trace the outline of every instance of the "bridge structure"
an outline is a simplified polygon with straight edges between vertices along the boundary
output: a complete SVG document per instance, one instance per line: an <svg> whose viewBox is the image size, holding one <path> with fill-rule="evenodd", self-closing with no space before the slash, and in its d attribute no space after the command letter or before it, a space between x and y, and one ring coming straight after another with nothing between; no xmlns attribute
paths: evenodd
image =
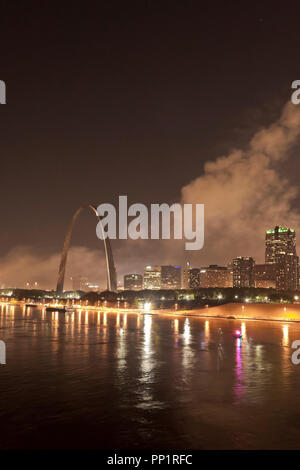
<svg viewBox="0 0 300 470"><path fill-rule="evenodd" d="M59 269L56 291L58 295L63 293L65 274L66 265L72 234L74 226L78 217L82 210L90 209L98 219L102 231L103 237L105 256L107 276L107 289L111 291L117 291L117 278L116 271L114 263L113 254L109 238L105 238L104 233L103 226L99 215L96 208L93 205L90 204L86 205L82 205L74 214L67 230L64 242Z"/></svg>

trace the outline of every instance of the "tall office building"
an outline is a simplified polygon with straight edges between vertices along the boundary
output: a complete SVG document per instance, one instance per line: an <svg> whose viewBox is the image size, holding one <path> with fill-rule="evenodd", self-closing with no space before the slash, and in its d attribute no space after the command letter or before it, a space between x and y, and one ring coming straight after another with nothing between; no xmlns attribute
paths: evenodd
<svg viewBox="0 0 300 470"><path fill-rule="evenodd" d="M233 275L233 287L255 287L255 281L254 270L255 262L252 257L238 257L233 259L232 263Z"/></svg>
<svg viewBox="0 0 300 470"><path fill-rule="evenodd" d="M298 288L299 282L299 259L296 250L296 235L294 229L276 226L274 229L266 231L266 237L265 258L266 264L275 265L275 281L276 289L281 290L294 290Z"/></svg>
<svg viewBox="0 0 300 470"><path fill-rule="evenodd" d="M265 264L276 263L276 255L280 253L284 253L289 254L296 255L296 237L295 230L293 229L276 226L273 230L267 230L265 240Z"/></svg>
<svg viewBox="0 0 300 470"><path fill-rule="evenodd" d="M295 255L288 253L278 253L276 256L276 288L279 290L296 290L298 287L298 270L299 258Z"/></svg>
<svg viewBox="0 0 300 470"><path fill-rule="evenodd" d="M183 289L188 289L189 287L189 277L190 263L187 261L185 266L182 271L182 284L181 284Z"/></svg>
<svg viewBox="0 0 300 470"><path fill-rule="evenodd" d="M161 266L161 288L164 289L180 289L181 287L181 266L172 266L168 265L170 266Z"/></svg>
<svg viewBox="0 0 300 470"><path fill-rule="evenodd" d="M200 269L198 268L192 268L190 269L189 270L189 288L193 289L195 288L199 288L200 286Z"/></svg>
<svg viewBox="0 0 300 470"><path fill-rule="evenodd" d="M144 289L160 289L161 285L161 267L159 266L146 266L144 269Z"/></svg>
<svg viewBox="0 0 300 470"><path fill-rule="evenodd" d="M142 275L138 274L128 274L124 276L124 290L141 290L143 287L143 279Z"/></svg>
<svg viewBox="0 0 300 470"><path fill-rule="evenodd" d="M210 265L207 267L201 268L200 273L200 287L206 288L217 287L232 287L233 283L232 278L232 274L231 270L226 267L215 265Z"/></svg>

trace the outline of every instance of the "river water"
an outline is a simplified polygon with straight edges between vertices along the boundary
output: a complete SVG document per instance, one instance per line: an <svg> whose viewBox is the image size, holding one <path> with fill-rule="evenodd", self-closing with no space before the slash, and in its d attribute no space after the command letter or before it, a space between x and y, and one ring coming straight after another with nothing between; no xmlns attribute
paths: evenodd
<svg viewBox="0 0 300 470"><path fill-rule="evenodd" d="M254 449L300 449L300 367L291 363L291 343L300 337L300 324L258 321L244 321L128 313L79 311L72 314L48 313L41 309L1 305L0 310L0 339L6 342L6 365L0 365L0 449ZM233 338L232 333L237 328L243 331L243 340Z"/></svg>

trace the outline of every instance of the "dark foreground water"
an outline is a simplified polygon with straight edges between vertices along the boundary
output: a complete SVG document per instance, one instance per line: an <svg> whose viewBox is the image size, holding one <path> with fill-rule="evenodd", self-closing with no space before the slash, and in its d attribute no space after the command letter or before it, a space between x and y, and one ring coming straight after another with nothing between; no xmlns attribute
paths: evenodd
<svg viewBox="0 0 300 470"><path fill-rule="evenodd" d="M0 448L63 449L147 449L253 449L300 448L300 367L291 363L291 344L294 339L300 339L300 325L269 322L205 319L182 317L90 312L83 311L72 314L47 313L39 309L26 309L2 306L0 312L0 339L7 343L7 365L0 365ZM243 341L234 339L232 333L235 328L242 328L244 335Z"/></svg>

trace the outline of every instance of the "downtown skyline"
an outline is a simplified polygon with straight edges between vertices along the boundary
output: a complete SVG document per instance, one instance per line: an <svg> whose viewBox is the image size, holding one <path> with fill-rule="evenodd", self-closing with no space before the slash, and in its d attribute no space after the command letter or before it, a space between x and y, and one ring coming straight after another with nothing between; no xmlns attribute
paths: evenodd
<svg viewBox="0 0 300 470"><path fill-rule="evenodd" d="M121 277L115 272L117 285L113 290L126 290L126 284L128 289L138 290L149 289L185 289L209 287L247 287L270 288L281 290L298 290L300 285L300 275L299 258L297 254L296 233L294 228L277 226L272 229L265 230L265 258L263 263L257 263L254 255L245 256L245 254L236 256L224 265L213 264L210 262L206 265L193 265L187 260L186 265L162 265L157 262L151 265L143 265L138 272L128 272ZM83 275L80 271L73 274L66 282L67 287L63 291L74 291L78 290L100 292L109 289L108 285L100 285L99 281L89 275ZM0 284L1 289L11 288L40 289L55 291L54 287L42 287L39 280L32 280L20 285L12 284L8 285ZM248 268L249 261L251 274L247 273L244 282L239 278L244 277L242 264L239 268L240 263L246 263L245 268L247 272ZM151 275L148 281L145 277L148 271ZM59 272L58 283L61 275ZM57 293L63 293L60 289ZM66 238L70 237L69 233Z"/></svg>

